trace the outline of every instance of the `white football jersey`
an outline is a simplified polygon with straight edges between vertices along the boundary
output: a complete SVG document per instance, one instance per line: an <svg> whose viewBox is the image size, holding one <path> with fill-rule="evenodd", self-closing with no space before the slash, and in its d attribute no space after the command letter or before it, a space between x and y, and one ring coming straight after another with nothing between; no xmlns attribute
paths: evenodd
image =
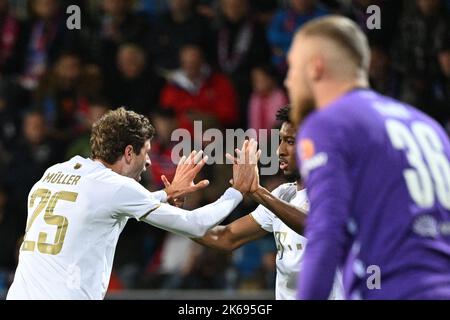
<svg viewBox="0 0 450 320"><path fill-rule="evenodd" d="M277 270L276 281L276 300L292 300L296 299L298 273L301 272L303 254L307 243L307 239L291 229L280 219L272 212L260 204L251 214L258 224L266 231L274 234L277 249L276 266ZM298 191L296 183L285 183L271 192L274 196L306 211L309 211L309 202L307 198L306 189ZM334 285L329 299L334 300L338 300L343 299L343 289L341 277L337 273Z"/></svg>
<svg viewBox="0 0 450 320"><path fill-rule="evenodd" d="M68 161L49 168L31 190L28 199L28 218L25 238L20 250L19 262L13 283L8 293L7 299L103 299L108 287L116 246L119 236L130 217L138 219L159 207L161 203L159 197L163 197L160 192L151 193L133 179L117 174L99 162L77 156Z"/></svg>

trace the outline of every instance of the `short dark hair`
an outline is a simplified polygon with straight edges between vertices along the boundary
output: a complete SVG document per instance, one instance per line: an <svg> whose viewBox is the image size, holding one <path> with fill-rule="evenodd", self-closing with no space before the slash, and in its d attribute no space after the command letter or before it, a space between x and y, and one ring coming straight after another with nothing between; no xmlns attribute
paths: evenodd
<svg viewBox="0 0 450 320"><path fill-rule="evenodd" d="M127 110L123 107L108 112L93 125L90 141L91 151L93 159L99 159L104 161L109 164L114 164L123 154L126 146L131 145L136 155L139 154L146 141L150 139L154 136L155 130L148 118L133 111Z"/></svg>
<svg viewBox="0 0 450 320"><path fill-rule="evenodd" d="M276 114L276 120L282 122L282 123L287 122L291 123L290 116L291 106L289 105L285 105L278 110Z"/></svg>

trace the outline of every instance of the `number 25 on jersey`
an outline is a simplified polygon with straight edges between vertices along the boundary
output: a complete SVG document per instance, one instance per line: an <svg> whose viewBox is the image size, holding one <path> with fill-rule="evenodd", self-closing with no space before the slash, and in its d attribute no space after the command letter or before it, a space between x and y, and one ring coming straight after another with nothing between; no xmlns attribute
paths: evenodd
<svg viewBox="0 0 450 320"><path fill-rule="evenodd" d="M40 200L33 212L32 216L28 220L26 230L25 239L22 246L22 251L34 251L36 248L36 240L37 240L37 248L39 252L46 254L57 255L61 251L64 241L69 222L66 217L54 214L55 207L58 201L64 201L75 202L77 198L78 194L73 192L61 191L57 192L52 195L50 190L46 189L37 189L31 196L29 206L30 209L34 207L37 198L41 199ZM47 243L47 233L43 232L39 232L38 239L33 240L27 238L28 233L36 219L45 208L44 218L43 216L44 222L48 225L56 226L57 228L53 243Z"/></svg>

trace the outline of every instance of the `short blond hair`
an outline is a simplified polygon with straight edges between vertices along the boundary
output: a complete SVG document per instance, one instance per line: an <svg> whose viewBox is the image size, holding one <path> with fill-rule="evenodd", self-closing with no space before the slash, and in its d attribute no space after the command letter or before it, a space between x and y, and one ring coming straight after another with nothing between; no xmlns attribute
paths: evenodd
<svg viewBox="0 0 450 320"><path fill-rule="evenodd" d="M330 15L328 16L315 19L307 23L299 30L299 34L309 37L319 37L331 41L346 52L349 57L351 62L357 67L367 71L370 63L370 49L367 37L358 25L348 18L337 15Z"/></svg>

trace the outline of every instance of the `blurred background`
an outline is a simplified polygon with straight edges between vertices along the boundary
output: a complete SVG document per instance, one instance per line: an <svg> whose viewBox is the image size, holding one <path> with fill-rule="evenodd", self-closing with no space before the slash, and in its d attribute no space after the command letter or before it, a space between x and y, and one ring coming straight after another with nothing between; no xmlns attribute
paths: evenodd
<svg viewBox="0 0 450 320"><path fill-rule="evenodd" d="M123 106L149 116L157 131L152 143L152 168L146 172L142 183L152 192L163 188L160 176L173 177L175 166L171 160L171 151L176 142L169 141L172 131L178 127L193 131L193 120L203 120L203 128L244 128L265 129L276 128L275 111L288 102L283 83L287 68L286 57L294 33L308 20L331 13L345 15L356 21L368 34L372 53L370 79L373 87L382 93L415 105L437 120L450 132L450 0L321 0L87 0L83 1L45 0L0 0L0 299L12 282L27 217L27 194L47 167L76 155L89 156L89 136L91 125L109 109ZM250 297L261 299L274 299L276 247L272 235L228 253L207 249L189 240L147 225L130 220L119 240L107 298L164 299ZM186 204L189 209L217 200L227 186L232 171L225 165L205 166L201 176L212 181L210 187L189 197ZM66 9L71 3L81 7L81 30L68 30ZM371 3L381 7L381 30L368 30L366 9ZM257 206L245 200L224 223L229 222L251 212ZM271 190L286 180L280 175L263 178L262 184ZM201 141L204 146L211 141Z"/></svg>

